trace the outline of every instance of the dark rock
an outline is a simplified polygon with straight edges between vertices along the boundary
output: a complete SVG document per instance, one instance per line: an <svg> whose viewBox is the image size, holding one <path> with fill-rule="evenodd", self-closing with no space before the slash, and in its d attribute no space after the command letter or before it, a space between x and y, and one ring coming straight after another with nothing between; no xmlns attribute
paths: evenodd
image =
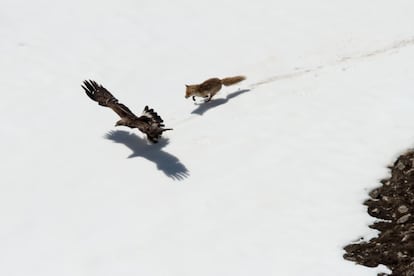
<svg viewBox="0 0 414 276"><path fill-rule="evenodd" d="M409 209L408 208L406 205L402 205L398 207L398 212L401 213L407 213Z"/></svg>
<svg viewBox="0 0 414 276"><path fill-rule="evenodd" d="M411 214L407 214L401 217L397 220L397 224L402 224L407 222L411 216Z"/></svg>

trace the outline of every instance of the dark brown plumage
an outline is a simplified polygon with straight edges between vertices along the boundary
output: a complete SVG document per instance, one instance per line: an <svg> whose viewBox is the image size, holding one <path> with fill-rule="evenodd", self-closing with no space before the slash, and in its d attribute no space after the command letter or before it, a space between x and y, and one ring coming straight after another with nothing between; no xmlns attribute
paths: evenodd
<svg viewBox="0 0 414 276"><path fill-rule="evenodd" d="M137 116L126 106L118 101L106 88L92 80L84 80L82 87L88 96L102 106L109 107L122 118L118 121L117 121L115 126L123 125L132 128L138 128L142 132L146 134L148 139L153 143L157 143L163 132L169 130L173 130L170 128L164 128L163 120L154 110L145 106L144 110L141 116Z"/></svg>

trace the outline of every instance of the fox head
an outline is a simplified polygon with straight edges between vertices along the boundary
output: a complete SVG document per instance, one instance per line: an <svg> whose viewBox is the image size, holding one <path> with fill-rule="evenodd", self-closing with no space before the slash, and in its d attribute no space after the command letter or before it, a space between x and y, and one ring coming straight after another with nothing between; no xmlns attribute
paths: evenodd
<svg viewBox="0 0 414 276"><path fill-rule="evenodd" d="M196 92L197 94L198 89L198 85L186 85L185 84L186 88L185 98L187 98L195 94Z"/></svg>

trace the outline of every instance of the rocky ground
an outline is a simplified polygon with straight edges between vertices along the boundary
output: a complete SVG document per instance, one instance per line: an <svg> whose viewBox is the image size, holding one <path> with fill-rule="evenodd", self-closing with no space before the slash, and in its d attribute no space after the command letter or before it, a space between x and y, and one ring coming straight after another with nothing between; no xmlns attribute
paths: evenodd
<svg viewBox="0 0 414 276"><path fill-rule="evenodd" d="M375 267L382 264L388 267L393 272L389 275L398 276L414 276L414 217L413 213L414 209L414 151L409 151L399 157L391 167L391 177L381 181L382 185L369 193L370 198L363 203L368 207L368 214L380 220L369 226L379 231L378 236L368 241L362 241L348 245L344 248L346 252L343 258L370 267Z"/></svg>

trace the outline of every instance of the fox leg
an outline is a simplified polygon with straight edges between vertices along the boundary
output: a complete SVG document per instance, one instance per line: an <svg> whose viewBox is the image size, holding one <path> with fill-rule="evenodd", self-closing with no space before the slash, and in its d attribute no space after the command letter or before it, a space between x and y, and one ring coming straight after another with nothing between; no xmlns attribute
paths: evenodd
<svg viewBox="0 0 414 276"><path fill-rule="evenodd" d="M211 101L211 100L214 95L215 94L210 94L208 95L207 95L203 98L205 98L207 99L203 102L207 102Z"/></svg>

